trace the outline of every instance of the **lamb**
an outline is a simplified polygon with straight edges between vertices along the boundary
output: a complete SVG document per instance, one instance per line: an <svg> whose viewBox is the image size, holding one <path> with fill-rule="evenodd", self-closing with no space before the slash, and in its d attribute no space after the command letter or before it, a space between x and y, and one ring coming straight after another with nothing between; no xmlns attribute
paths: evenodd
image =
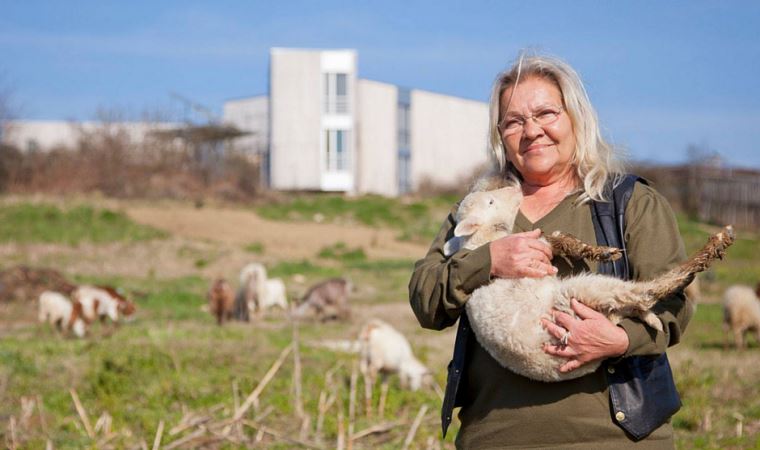
<svg viewBox="0 0 760 450"><path fill-rule="evenodd" d="M223 278L220 277L215 280L208 291L207 296L211 313L217 318L217 324L221 326L225 320L229 321L231 319L234 305L234 294L232 289L228 282Z"/></svg>
<svg viewBox="0 0 760 450"><path fill-rule="evenodd" d="M379 319L372 319L363 326L359 335L360 359L360 370L374 382L379 373L387 374L392 373L398 373L401 387L416 391L421 388L427 377L431 376L431 372L414 356L410 344L404 336L389 324Z"/></svg>
<svg viewBox="0 0 760 450"><path fill-rule="evenodd" d="M734 242L733 228L729 226L710 238L706 246L687 262L652 281L644 282L633 282L596 274L584 274L563 279L553 276L541 278L499 279L474 291L466 304L466 310L474 333L480 343L500 364L518 374L540 381L558 381L576 378L595 371L602 362L589 363L569 373L560 373L558 369L566 360L547 354L541 349L544 343L562 344L539 325L541 317L549 319L552 308L575 315L570 306L570 299L575 298L605 315L616 325L625 317L638 317L654 328L662 331L662 323L649 309L659 300L684 288L697 272L705 270L714 259L722 257L726 248ZM448 256L460 248L473 249L488 242L510 234L522 199L520 187L512 185L489 191L475 191L465 197L457 211L454 238L445 244L444 251ZM619 258L619 252L613 249L586 245L569 235L555 233L547 238L556 254L602 260Z"/></svg>
<svg viewBox="0 0 760 450"><path fill-rule="evenodd" d="M54 324L60 331L67 330L72 330L77 337L84 337L86 330L86 324L82 315L81 305L74 306L63 294L51 291L45 291L40 294L39 301L39 311L38 318L39 322Z"/></svg>
<svg viewBox="0 0 760 450"><path fill-rule="evenodd" d="M724 294L723 306L724 318L724 329L729 330L733 332L736 347L740 349L744 348L746 344L744 336L747 332L754 331L758 343L760 344L760 284L759 282L754 292L751 287L742 285L735 285L728 288Z"/></svg>
<svg viewBox="0 0 760 450"><path fill-rule="evenodd" d="M240 273L240 288L237 295L239 305L244 301L248 309L259 313L277 306L287 311L288 305L286 290L284 283L281 279L277 278L268 279L266 270L264 266L258 263L250 263L243 268ZM241 313L240 316L244 318L248 314Z"/></svg>
<svg viewBox="0 0 760 450"><path fill-rule="evenodd" d="M312 286L302 298L299 303L299 305L293 312L294 318L302 318L314 315L322 321L333 319L345 320L349 318L351 314L350 308L348 302L349 294L352 290L352 286L351 282L343 278L332 278L323 281Z"/></svg>

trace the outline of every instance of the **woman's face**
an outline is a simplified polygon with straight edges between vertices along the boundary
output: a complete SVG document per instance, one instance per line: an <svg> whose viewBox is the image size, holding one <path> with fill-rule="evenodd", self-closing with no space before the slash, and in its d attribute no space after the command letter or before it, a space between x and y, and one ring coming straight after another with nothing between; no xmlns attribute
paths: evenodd
<svg viewBox="0 0 760 450"><path fill-rule="evenodd" d="M553 82L540 77L532 76L521 81L516 88L510 87L503 92L500 101L500 133L507 157L520 173L527 184L544 186L557 181L564 181L575 176L575 172L570 163L575 150L575 140L571 121L563 106L562 97L559 89ZM561 111L556 120L549 124L542 125L531 119L532 115L539 115L545 111ZM521 129L508 131L502 125L515 118L524 123Z"/></svg>

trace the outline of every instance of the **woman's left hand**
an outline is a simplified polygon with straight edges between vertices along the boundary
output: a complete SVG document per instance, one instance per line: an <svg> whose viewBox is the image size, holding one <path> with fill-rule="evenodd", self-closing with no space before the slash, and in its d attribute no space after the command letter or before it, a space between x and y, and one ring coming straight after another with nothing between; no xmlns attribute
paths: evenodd
<svg viewBox="0 0 760 450"><path fill-rule="evenodd" d="M564 312L554 311L555 323L545 319L541 319L542 324L547 331L561 341L565 335L566 345L560 344L556 345L545 343L543 349L546 353L560 357L567 358L567 362L562 365L559 370L564 373L574 370L589 362L623 355L627 350L629 343L628 337L624 329L615 325L602 314L579 302L575 299L571 299L571 307L579 318L575 318Z"/></svg>

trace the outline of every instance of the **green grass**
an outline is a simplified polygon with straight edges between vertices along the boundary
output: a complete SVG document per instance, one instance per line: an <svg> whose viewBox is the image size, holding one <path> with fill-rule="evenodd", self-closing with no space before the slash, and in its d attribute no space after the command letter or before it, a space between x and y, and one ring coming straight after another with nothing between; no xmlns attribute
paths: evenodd
<svg viewBox="0 0 760 450"><path fill-rule="evenodd" d="M78 206L62 210L54 205L22 203L11 205L0 206L0 242L33 243L60 243L70 245L76 245L82 242L104 243L116 241L127 241L132 242L166 237L166 234L153 228L136 224L127 218L124 214L106 209L99 209L88 206Z"/></svg>
<svg viewBox="0 0 760 450"><path fill-rule="evenodd" d="M258 255L262 255L265 251L265 246L263 243L259 242L254 242L244 246L244 250L250 253Z"/></svg>
<svg viewBox="0 0 760 450"><path fill-rule="evenodd" d="M106 411L113 418L114 448L132 448L143 440L150 446L160 420L165 422L164 445L189 433L167 435L187 411L208 414L216 421L229 416L233 408L232 385L237 385L243 398L257 386L282 350L292 341L292 329L282 315L275 314L255 323L218 327L209 313L203 311L209 280L196 276L173 279L73 276L79 283L104 283L119 286L137 301L138 309L134 322L122 325L114 334L95 323L90 339L61 339L53 329L30 322L16 329L3 330L0 339L0 442L8 443L10 416L16 420L20 448L44 448L48 437L56 448L98 448L85 434L68 390L75 389L92 423ZM719 304L700 304L681 342L669 352L684 407L673 417L677 448L760 448L760 345L754 344L742 353L722 347L727 338L721 326L722 312ZM285 278L291 295L322 279L337 276L349 277L358 289L351 301L357 307L407 301L407 287L414 260L369 260L362 249L339 243L322 249L314 258L279 262L268 267L270 276ZM379 198L351 199L334 196L314 196L272 208L288 220L311 220L319 212L329 221L388 227L430 240L455 199L437 199L408 204ZM0 207L0 241L27 242L104 242L153 238L129 230L135 225L119 214L85 207L62 210L54 207L22 205L30 211L10 214L14 207ZM385 420L405 419L405 425L391 432L392 439L383 443L382 435L364 440L354 448L398 449L419 407L429 405L428 418L418 431L413 447L423 449L429 437L439 440L440 428L435 418L441 400L432 392L401 392L394 376L384 418L367 419L362 411L363 386L360 380L357 393L358 411L355 432ZM312 431L322 389L334 387L344 415L348 415L350 379L355 357L305 345L301 347L305 410L312 415ZM760 276L760 248L756 236L741 231L727 258L702 278L716 296L730 282L754 283ZM274 407L264 424L294 437L299 433L293 402L293 363L290 357L262 393L261 405ZM355 335L359 323L334 324L304 323L299 330L301 343L326 339L346 339ZM716 228L678 218L688 252L695 251ZM57 228L47 224L34 234L23 227L46 221L44 211L48 211L53 224L69 224L76 236L47 241L39 237L26 241L19 236L47 236ZM188 243L176 256L203 265L219 260L224 254ZM22 400L38 397L43 400L42 416L35 410L26 428L20 426ZM325 447L333 448L338 429L336 404L324 420ZM439 350L410 337L416 353L424 362L439 357ZM445 365L431 366L439 386L445 383ZM450 449L459 424L455 421L443 446ZM265 248L253 242L243 249L256 255ZM736 437L737 416L743 418L744 436ZM332 385L326 386L325 373L337 367ZM289 282L296 273L307 279L300 286ZM266 448L293 448L290 444L277 443ZM92 221L102 231L89 230ZM98 241L93 235L111 236ZM379 395L379 386L375 386L374 399Z"/></svg>
<svg viewBox="0 0 760 450"><path fill-rule="evenodd" d="M344 242L338 242L330 246L324 247L319 251L317 255L319 258L336 260L345 263L357 263L366 261L367 259L365 252L361 247L349 249Z"/></svg>
<svg viewBox="0 0 760 450"><path fill-rule="evenodd" d="M229 417L233 409L233 382L243 398L256 387L279 354L292 341L292 328L280 317L271 317L255 324L236 323L218 328L210 314L201 311L207 281L193 276L170 280L114 279L90 279L86 281L117 283L129 291L141 291L144 295L137 299L138 315L134 322L122 325L112 336L98 324L93 325L90 338L83 340L61 339L53 329L31 323L25 332L0 340L0 380L7 380L7 389L0 393L0 440L7 436L7 421L10 416L21 417L21 397L42 399L47 433L43 432L36 411L30 427L19 434L25 448L44 448L47 437L59 448L95 448L81 426L68 389L76 391L92 423L105 412L113 418L112 428L119 433L112 442L118 448L129 448L141 439L151 442L160 420L166 423L164 445L189 433L169 437L167 430L179 423L185 411L205 412L215 408L214 421ZM303 345L301 349L304 408L315 419L321 390L334 389L345 415L349 409L349 383L354 357ZM293 365L291 356L262 392L261 404L275 408L265 422L269 426L292 435L298 435L299 424L295 419L292 389ZM426 402L433 410L439 401L433 392L416 393L399 392L395 378L384 418L367 419L363 413L357 415L356 432L384 420L390 421L404 416L407 421L390 443L369 446L373 448L398 448L419 407ZM329 338L340 339L351 335L351 324L304 323L299 331L303 343ZM325 419L324 435L325 441L334 443L337 436L336 405ZM438 426L429 423L420 430L416 442L422 446L427 437L436 435ZM336 367L333 385L326 386L325 374ZM363 387L360 380L357 393L362 400ZM380 393L375 386L375 402ZM367 438L364 448L374 440ZM289 444L273 448L292 448Z"/></svg>

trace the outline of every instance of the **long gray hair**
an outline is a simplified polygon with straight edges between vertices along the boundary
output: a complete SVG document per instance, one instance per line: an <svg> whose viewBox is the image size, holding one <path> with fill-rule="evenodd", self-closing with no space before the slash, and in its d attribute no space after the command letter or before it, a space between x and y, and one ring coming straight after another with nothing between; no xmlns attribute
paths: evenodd
<svg viewBox="0 0 760 450"><path fill-rule="evenodd" d="M564 106L572 123L576 146L571 162L575 168L577 177L581 181L583 188L582 200L604 200L604 189L607 182L611 179L615 185L624 171L623 161L612 146L602 138L597 116L579 76L567 63L553 57L522 54L511 67L497 76L492 89L489 107L489 126L490 148L503 177L520 180L521 176L512 163L508 161L499 130L501 97L505 90L530 77L539 77L552 82L559 88Z"/></svg>

